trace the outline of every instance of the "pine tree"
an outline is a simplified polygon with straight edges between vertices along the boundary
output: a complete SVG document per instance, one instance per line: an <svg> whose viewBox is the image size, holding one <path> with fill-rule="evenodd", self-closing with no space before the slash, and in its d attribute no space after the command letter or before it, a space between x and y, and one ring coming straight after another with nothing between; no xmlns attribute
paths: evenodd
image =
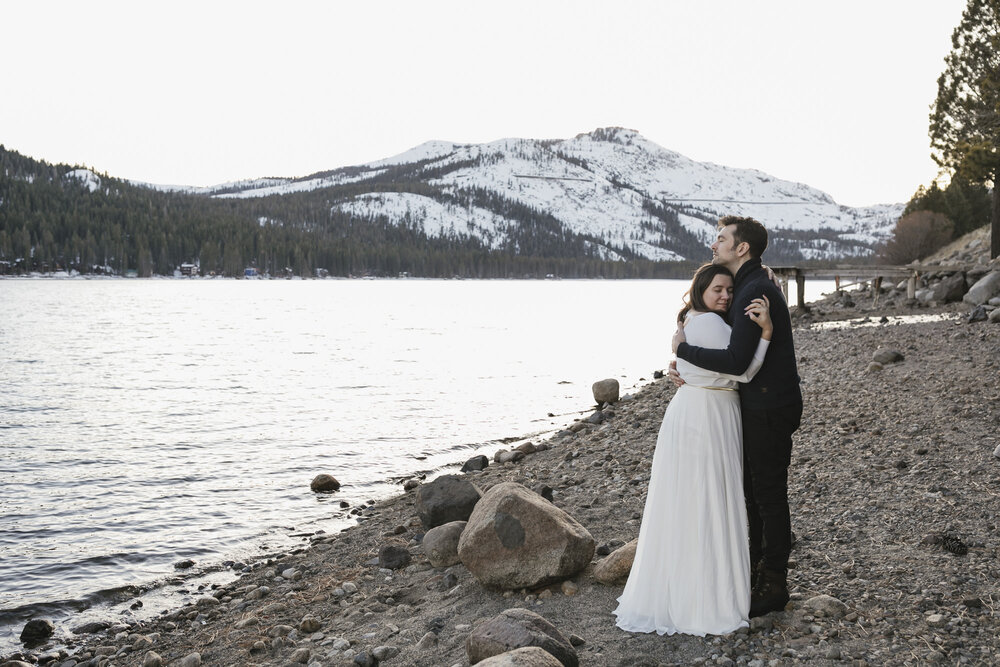
<svg viewBox="0 0 1000 667"><path fill-rule="evenodd" d="M991 222L992 226L991 257L1000 256L1000 190L996 187L1000 171L1000 0L969 0L961 21L952 36L952 50L945 58L946 69L938 78L938 92L930 117L930 131L932 156L939 165L950 170L957 176L972 183L991 183L993 187Z"/></svg>

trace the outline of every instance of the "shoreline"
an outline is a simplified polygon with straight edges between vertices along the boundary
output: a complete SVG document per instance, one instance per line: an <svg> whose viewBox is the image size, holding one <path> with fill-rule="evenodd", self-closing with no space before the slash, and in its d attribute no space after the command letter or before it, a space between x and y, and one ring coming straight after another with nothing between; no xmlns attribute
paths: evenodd
<svg viewBox="0 0 1000 667"><path fill-rule="evenodd" d="M755 661L899 664L916 661L981 661L1000 648L1000 616L992 610L1000 595L990 587L997 576L994 516L1000 516L1000 489L993 478L1000 465L993 459L1000 392L996 377L1000 327L990 323L965 324L960 317L969 307L952 304L907 313L949 312L959 320L822 330L802 324L843 318L845 309L817 307L794 323L808 410L819 407L796 436L790 480L794 529L799 538L789 582L794 596L787 611L754 621L748 631L708 638L633 635L616 629L610 614L621 588L595 582L592 563L568 588L558 585L506 594L482 588L462 565L432 569L415 539L422 529L414 521L412 490L370 505L364 521L336 533L311 535L308 544L280 555L227 584L208 586L190 603L148 621L78 636L72 653L84 664L140 665L152 649L168 664L197 652L205 665L287 664L296 651L308 650L308 664L349 664L362 653L385 647L383 663L405 665L465 665L464 639L472 627L508 607L529 607L568 634L579 635L581 664L751 664ZM617 404L609 421L548 439L552 447L515 463L495 464L470 478L483 489L501 481L551 485L555 502L589 529L601 547L612 550L637 536L651 450L672 385L659 379L640 388L632 400ZM950 422L917 424L937 408L924 383L929 362L934 391L954 389L959 405ZM908 500L921 506L929 500L958 512L947 521L928 513L918 526L903 512L887 511ZM379 570L377 552L386 543L408 548L415 563L401 570ZM811 610L804 601L821 593L840 598L851 610L839 620ZM963 562L932 543L934 533L955 532L971 547ZM868 370L872 352L887 343L903 349L905 360L878 371ZM956 472L944 444L962 444L981 469ZM843 459L846 450L856 455L850 476L829 470L825 459ZM989 516L984 526L975 526L980 517L953 508L968 494L981 501L974 510ZM925 482L920 495L892 494L908 482ZM888 421L892 398L913 398L913 406L891 404L903 413ZM885 312L861 306L848 314L871 319ZM975 442L952 443L952 428L975 437ZM61 647L51 643L34 656L55 656ZM954 357L969 358L969 368L948 368ZM859 478L880 483L849 492ZM309 632L304 616L317 618L318 630ZM961 572L974 562L978 577L969 578ZM67 654L47 663L64 664L72 659ZM872 497L870 507L853 501Z"/></svg>

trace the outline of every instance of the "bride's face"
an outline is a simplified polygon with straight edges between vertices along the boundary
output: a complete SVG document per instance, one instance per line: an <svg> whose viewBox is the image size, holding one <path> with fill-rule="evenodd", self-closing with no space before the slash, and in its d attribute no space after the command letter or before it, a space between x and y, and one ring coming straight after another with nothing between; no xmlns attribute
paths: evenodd
<svg viewBox="0 0 1000 667"><path fill-rule="evenodd" d="M733 281L730 276L722 274L718 274L713 279L711 283L703 294L703 300L708 310L723 313L727 311L731 300L733 289Z"/></svg>

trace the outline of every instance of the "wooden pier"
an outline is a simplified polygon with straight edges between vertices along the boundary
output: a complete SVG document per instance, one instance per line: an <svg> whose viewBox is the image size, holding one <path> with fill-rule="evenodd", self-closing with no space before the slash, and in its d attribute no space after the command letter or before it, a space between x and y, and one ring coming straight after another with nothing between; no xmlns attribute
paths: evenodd
<svg viewBox="0 0 1000 667"><path fill-rule="evenodd" d="M838 290L854 284L870 283L876 304L883 279L888 278L899 280L907 279L907 298L914 298L920 276L925 273L934 272L955 272L964 271L965 267L958 266L909 264L900 266L886 265L855 266L847 265L821 268L785 267L770 267L779 278L787 302L792 303L789 299L789 284L794 280L796 285L797 305L801 308L805 308L805 284L807 277L836 281ZM843 283L844 280L853 282Z"/></svg>

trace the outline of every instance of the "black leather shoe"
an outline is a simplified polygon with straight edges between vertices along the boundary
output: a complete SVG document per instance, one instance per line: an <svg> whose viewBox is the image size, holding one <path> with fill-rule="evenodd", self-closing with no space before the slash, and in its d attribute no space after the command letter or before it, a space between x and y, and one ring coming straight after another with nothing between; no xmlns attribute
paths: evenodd
<svg viewBox="0 0 1000 667"><path fill-rule="evenodd" d="M775 611L783 611L789 599L785 572L767 569L763 569L761 573L757 587L752 590L751 595L750 618L757 617Z"/></svg>

